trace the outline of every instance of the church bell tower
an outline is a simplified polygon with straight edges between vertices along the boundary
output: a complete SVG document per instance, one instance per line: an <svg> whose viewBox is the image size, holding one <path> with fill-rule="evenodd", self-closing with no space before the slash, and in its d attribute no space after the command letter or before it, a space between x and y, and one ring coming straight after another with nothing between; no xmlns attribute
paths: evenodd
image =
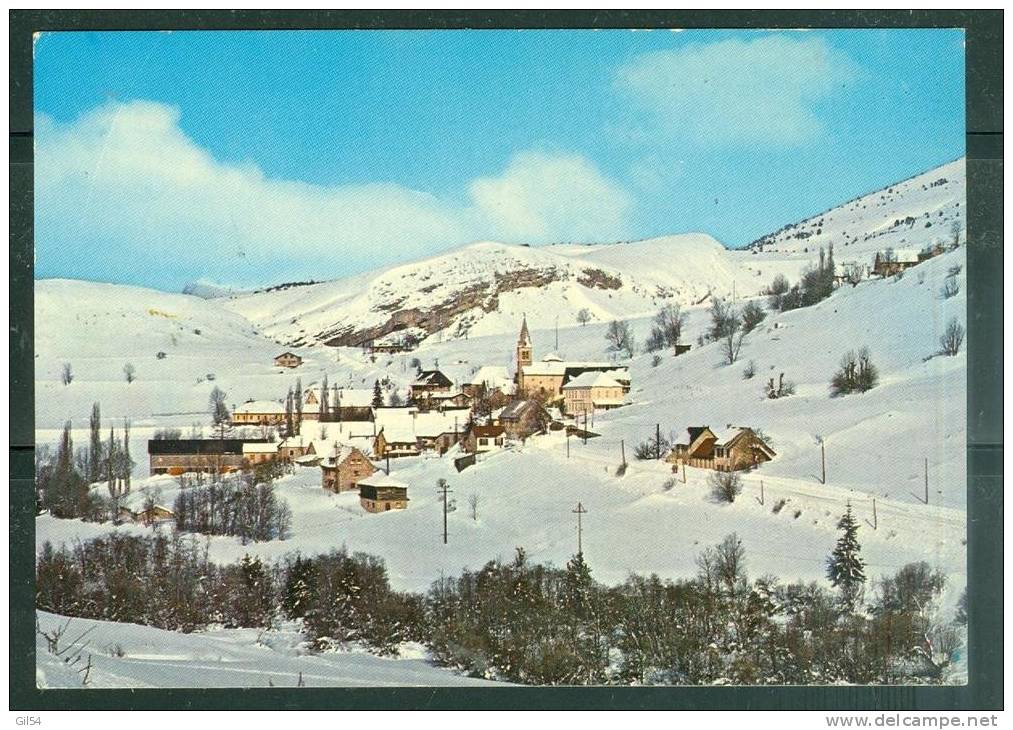
<svg viewBox="0 0 1013 730"><path fill-rule="evenodd" d="M522 324L516 347L517 374L517 379L518 385L521 385L522 373L523 366L531 365L533 360L533 350L525 316L522 321Z"/></svg>

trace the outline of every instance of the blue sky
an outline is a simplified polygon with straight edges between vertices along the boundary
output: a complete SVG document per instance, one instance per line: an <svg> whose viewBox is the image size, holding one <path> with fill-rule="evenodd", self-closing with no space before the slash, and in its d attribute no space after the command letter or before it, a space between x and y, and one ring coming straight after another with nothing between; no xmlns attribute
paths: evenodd
<svg viewBox="0 0 1013 730"><path fill-rule="evenodd" d="M964 154L964 34L958 30L791 31L390 31L53 33L36 43L36 274L138 284L172 290L199 278L240 286L342 276L484 239L534 243L625 240L699 230L738 247L773 229Z"/></svg>

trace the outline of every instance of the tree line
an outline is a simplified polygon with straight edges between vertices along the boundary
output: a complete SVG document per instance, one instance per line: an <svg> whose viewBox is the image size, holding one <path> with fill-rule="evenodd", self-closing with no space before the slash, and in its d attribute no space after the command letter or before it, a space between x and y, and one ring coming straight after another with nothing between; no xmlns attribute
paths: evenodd
<svg viewBox="0 0 1013 730"><path fill-rule="evenodd" d="M521 548L510 561L492 560L479 569L436 581L425 594L392 590L381 558L342 549L313 557L296 556L271 565L249 556L226 566L208 560L206 544L174 535L135 536L113 535L57 550L45 544L37 561L37 607L64 615L134 622L189 632L212 626L269 628L282 619L300 619L309 647L319 651L355 642L378 654L395 654L403 641L424 642L436 663L473 675L527 684L745 684L940 683L961 647L966 598L953 622L940 619L938 601L946 578L925 563L912 563L869 587L857 537L857 525L849 509L838 524L842 534L826 563L829 583L781 582L767 575L749 578L745 546L734 533L698 555L696 576L677 580L631 574L624 583L608 587L595 580L583 555L577 554L562 568L531 562Z"/></svg>
<svg viewBox="0 0 1013 730"><path fill-rule="evenodd" d="M115 427L111 427L106 438L102 432L100 404L96 402L92 406L88 446L74 447L71 421L66 421L55 450L46 445L37 446L35 452L35 482L37 511L47 511L59 518L99 520L115 517L120 499L131 492L131 472L135 464L130 454L130 422L124 418L122 438L117 434ZM108 500L92 491L90 485L105 481L108 493Z"/></svg>

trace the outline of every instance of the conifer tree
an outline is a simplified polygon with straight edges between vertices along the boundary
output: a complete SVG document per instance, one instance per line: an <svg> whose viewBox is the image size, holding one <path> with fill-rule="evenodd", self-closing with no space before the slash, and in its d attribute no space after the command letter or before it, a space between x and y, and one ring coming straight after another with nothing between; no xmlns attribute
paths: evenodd
<svg viewBox="0 0 1013 730"><path fill-rule="evenodd" d="M124 424L124 433L122 459L123 465L122 469L123 489L123 494L129 494L131 486L131 474L134 463L131 458L129 442L130 434L130 421L125 419Z"/></svg>
<svg viewBox="0 0 1013 730"><path fill-rule="evenodd" d="M325 374L322 381L320 401L319 403L320 411L319 420L322 422L330 420L329 394L328 381L327 375Z"/></svg>
<svg viewBox="0 0 1013 730"><path fill-rule="evenodd" d="M375 408L379 408L383 406L383 396L380 384L377 379L374 384L372 402L372 406Z"/></svg>
<svg viewBox="0 0 1013 730"><path fill-rule="evenodd" d="M101 477L102 447L101 436L100 406L97 401L93 405L90 421L90 441L88 461L88 472L87 477L89 482L92 483L99 481Z"/></svg>
<svg viewBox="0 0 1013 730"><path fill-rule="evenodd" d="M294 428L293 405L293 394L290 386L286 397L285 416L286 437L289 437L295 434Z"/></svg>
<svg viewBox="0 0 1013 730"><path fill-rule="evenodd" d="M848 503L846 511L837 524L838 529L842 532L831 555L828 559L827 576L833 586L840 589L842 602L849 611L853 611L861 594L866 578L864 571L865 564L860 555L861 547L857 538L858 525L853 515L850 503Z"/></svg>
<svg viewBox="0 0 1013 730"><path fill-rule="evenodd" d="M294 395L294 420L295 434L299 434L301 427L301 423L303 415L303 400L301 382L301 378L297 378Z"/></svg>
<svg viewBox="0 0 1013 730"><path fill-rule="evenodd" d="M282 602L282 607L286 615L290 618L300 618L306 616L317 595L317 572L316 567L311 559L305 559L297 555L288 572Z"/></svg>

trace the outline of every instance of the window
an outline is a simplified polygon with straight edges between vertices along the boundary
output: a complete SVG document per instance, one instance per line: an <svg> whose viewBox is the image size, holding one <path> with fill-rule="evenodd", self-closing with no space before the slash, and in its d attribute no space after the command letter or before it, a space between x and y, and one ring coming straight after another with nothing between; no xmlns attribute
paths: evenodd
<svg viewBox="0 0 1013 730"><path fill-rule="evenodd" d="M391 508L391 503L389 502L385 502L385 511L389 511Z"/></svg>

